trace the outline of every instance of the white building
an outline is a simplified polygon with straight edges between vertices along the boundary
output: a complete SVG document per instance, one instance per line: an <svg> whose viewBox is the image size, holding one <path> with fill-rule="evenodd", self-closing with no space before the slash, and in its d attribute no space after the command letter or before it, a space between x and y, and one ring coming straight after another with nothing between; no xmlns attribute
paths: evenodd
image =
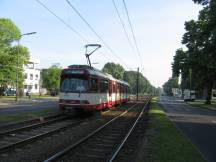
<svg viewBox="0 0 216 162"><path fill-rule="evenodd" d="M39 94L40 90L40 70L36 69L35 65L40 63L40 60L38 59L30 58L29 63L26 65L24 65L24 73L25 77L24 84L24 93L26 93L27 91L31 91L30 92L35 94Z"/></svg>

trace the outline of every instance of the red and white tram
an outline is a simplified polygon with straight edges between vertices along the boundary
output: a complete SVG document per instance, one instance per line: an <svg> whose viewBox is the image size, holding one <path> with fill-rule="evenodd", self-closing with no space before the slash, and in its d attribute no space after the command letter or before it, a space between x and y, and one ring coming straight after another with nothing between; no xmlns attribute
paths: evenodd
<svg viewBox="0 0 216 162"><path fill-rule="evenodd" d="M61 77L60 89L60 93L59 106L61 110L80 109L86 111L101 110L119 104L123 102L127 102L129 99L129 83L113 78L111 75L103 73L95 68L85 65L72 65L67 68L62 70Z"/></svg>

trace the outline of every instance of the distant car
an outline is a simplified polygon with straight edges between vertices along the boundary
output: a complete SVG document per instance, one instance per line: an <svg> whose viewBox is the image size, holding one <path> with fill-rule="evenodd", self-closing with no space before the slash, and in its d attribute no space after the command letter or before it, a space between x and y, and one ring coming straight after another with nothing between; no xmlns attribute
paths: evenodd
<svg viewBox="0 0 216 162"><path fill-rule="evenodd" d="M55 96L58 95L58 90L54 89L50 89L50 94L51 96Z"/></svg>
<svg viewBox="0 0 216 162"><path fill-rule="evenodd" d="M16 94L16 90L8 89L4 91L3 94L5 96L15 96Z"/></svg>

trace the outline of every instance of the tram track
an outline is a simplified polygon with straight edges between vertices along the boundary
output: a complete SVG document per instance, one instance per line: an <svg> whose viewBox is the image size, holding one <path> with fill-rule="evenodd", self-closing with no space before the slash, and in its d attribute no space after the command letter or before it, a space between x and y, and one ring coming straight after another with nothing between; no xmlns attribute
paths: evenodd
<svg viewBox="0 0 216 162"><path fill-rule="evenodd" d="M68 161L74 161L78 162L87 161L112 161L118 154L124 144L127 140L127 139L133 131L134 128L138 122L144 111L146 111L146 106L148 103L148 101L144 103L138 103L132 106L127 110L123 112L119 115L113 118L95 130L71 145L63 149L47 159L43 162L64 161L64 162Z"/></svg>
<svg viewBox="0 0 216 162"><path fill-rule="evenodd" d="M35 161L42 161L48 157L54 154L58 151L70 145L70 143L74 143L78 141L82 137L94 130L111 119L117 116L135 104L134 102L129 102L129 103L121 105L115 108L113 108L107 111L102 111L101 113L97 113L91 116L81 116L82 120L79 120L80 116L72 119L71 122L76 122L71 125L67 127L64 123L61 127L65 126L65 128L60 128L59 130L53 130L53 132L48 133L53 127L49 125L50 124L32 130L30 129L27 131L22 131L13 137L4 136L0 137L0 146L2 146L2 141L5 147L0 151L1 160L0 161L5 162L24 161L22 162ZM53 126L57 129L57 127L54 122ZM25 139L19 138L23 135ZM27 132L28 137L25 136ZM81 123L75 123L79 121ZM1 137L7 137L5 139ZM23 139L23 141L20 140Z"/></svg>
<svg viewBox="0 0 216 162"><path fill-rule="evenodd" d="M51 123L57 122L62 120L67 119L67 116L59 116L53 119L50 119L45 121L34 123L36 124L31 124L24 126L19 127L14 129L7 130L2 132L0 132L0 137L4 136L5 135L10 135L18 133L22 131L26 131L26 130L40 127L44 126L48 124L53 124Z"/></svg>
<svg viewBox="0 0 216 162"><path fill-rule="evenodd" d="M44 122L30 125L15 129L0 133L0 153L3 153L16 148L33 142L48 136L50 136L54 134L64 130L71 127L78 125L84 121L83 119L79 120L73 120L69 119L65 116L64 116Z"/></svg>
<svg viewBox="0 0 216 162"><path fill-rule="evenodd" d="M54 119L54 120L60 117L66 116L65 115L65 113L59 113L55 114L46 116L39 117L32 119L30 119L18 122L15 122L3 125L0 126L0 134L5 133L3 132L8 132L14 130L24 127L31 126L29 125L39 124L43 122L49 121Z"/></svg>
<svg viewBox="0 0 216 162"><path fill-rule="evenodd" d="M23 122L14 123L14 124L7 126L10 128L4 129L6 130L0 132L0 153L4 153L22 146L24 146L31 143L42 139L46 137L52 136L52 135L77 126L84 122L89 120L89 118L77 117L70 119L68 115L64 114L56 114L58 115L48 116L42 119L45 121L40 121L39 119L27 120ZM101 115L108 113L111 110L101 113ZM13 127L17 127L15 128L13 130ZM112 110L115 111L117 110ZM21 125L20 127L18 126Z"/></svg>

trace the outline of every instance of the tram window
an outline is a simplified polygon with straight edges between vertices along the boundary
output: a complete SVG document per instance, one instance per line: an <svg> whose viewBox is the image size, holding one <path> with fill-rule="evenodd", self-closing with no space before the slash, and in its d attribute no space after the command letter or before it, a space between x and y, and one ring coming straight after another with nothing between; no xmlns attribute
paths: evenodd
<svg viewBox="0 0 216 162"><path fill-rule="evenodd" d="M87 80L81 78L77 78L65 77L67 78L63 78L61 84L61 92L83 92L87 91L88 87L88 83Z"/></svg>
<svg viewBox="0 0 216 162"><path fill-rule="evenodd" d="M90 81L90 91L93 92L98 92L98 79L96 78L91 78Z"/></svg>
<svg viewBox="0 0 216 162"><path fill-rule="evenodd" d="M100 80L100 92L108 92L108 81L106 80Z"/></svg>
<svg viewBox="0 0 216 162"><path fill-rule="evenodd" d="M120 84L118 82L116 85L117 91L116 89L117 93L120 93Z"/></svg>
<svg viewBox="0 0 216 162"><path fill-rule="evenodd" d="M116 91L116 84L114 82L112 85L112 92L115 93Z"/></svg>
<svg viewBox="0 0 216 162"><path fill-rule="evenodd" d="M112 90L112 82L109 82L109 93L111 96Z"/></svg>
<svg viewBox="0 0 216 162"><path fill-rule="evenodd" d="M121 85L121 93L124 93L124 85Z"/></svg>

